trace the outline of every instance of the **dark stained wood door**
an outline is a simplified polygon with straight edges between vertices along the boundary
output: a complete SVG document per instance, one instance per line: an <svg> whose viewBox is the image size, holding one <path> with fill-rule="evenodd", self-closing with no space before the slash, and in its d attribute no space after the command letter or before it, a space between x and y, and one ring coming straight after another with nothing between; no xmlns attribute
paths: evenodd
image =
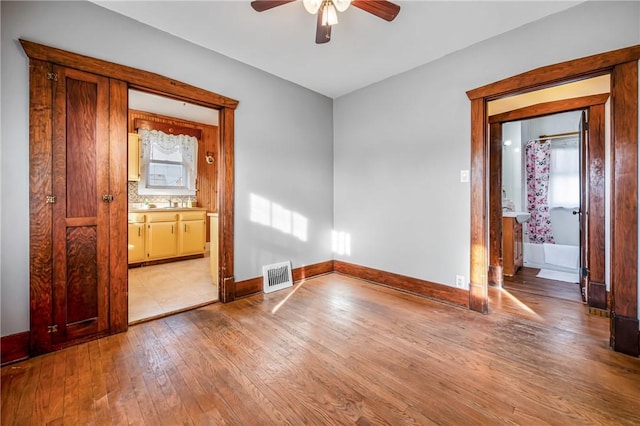
<svg viewBox="0 0 640 426"><path fill-rule="evenodd" d="M589 146L588 142L587 125L587 111L582 111L578 134L579 144L580 179L579 177L580 204L579 208L573 210L573 214L578 215L579 225L580 274L580 283L581 297L583 302L587 302L589 283L589 255L589 239L587 221L589 214L589 180L587 159Z"/></svg>
<svg viewBox="0 0 640 426"><path fill-rule="evenodd" d="M109 326L109 212L111 197L109 186L109 79L99 76L63 67L54 67L53 113L52 164L52 193L56 198L52 205L52 231L53 265L52 300L52 343L58 344L108 330Z"/></svg>
<svg viewBox="0 0 640 426"><path fill-rule="evenodd" d="M589 122L581 126L586 130L586 135L583 139L581 170L581 183L585 189L581 194L584 212L582 216L581 227L584 231L584 247L581 251L581 256L586 267L587 278L580 284L585 285L588 305L593 308L607 309L606 271L605 260L605 152L605 103L607 98L603 98L602 102L589 106L586 116Z"/></svg>

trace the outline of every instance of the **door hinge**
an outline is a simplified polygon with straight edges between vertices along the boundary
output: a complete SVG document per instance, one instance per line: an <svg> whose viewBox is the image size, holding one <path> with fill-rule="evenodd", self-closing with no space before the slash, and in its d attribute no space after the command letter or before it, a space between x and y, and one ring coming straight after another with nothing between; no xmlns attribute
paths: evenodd
<svg viewBox="0 0 640 426"><path fill-rule="evenodd" d="M49 204L53 204L57 202L57 196L55 195L47 195L46 198L46 203Z"/></svg>
<svg viewBox="0 0 640 426"><path fill-rule="evenodd" d="M47 332L50 333L57 333L58 331L58 325L51 325L47 327Z"/></svg>
<svg viewBox="0 0 640 426"><path fill-rule="evenodd" d="M57 73L53 72L48 72L47 75L47 79L54 81L58 81L58 77Z"/></svg>

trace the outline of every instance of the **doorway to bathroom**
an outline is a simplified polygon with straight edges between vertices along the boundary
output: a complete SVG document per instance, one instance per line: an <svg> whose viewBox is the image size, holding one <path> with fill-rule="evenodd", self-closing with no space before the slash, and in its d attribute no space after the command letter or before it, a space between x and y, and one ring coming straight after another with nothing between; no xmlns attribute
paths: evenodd
<svg viewBox="0 0 640 426"><path fill-rule="evenodd" d="M526 288L538 294L546 288L549 294L564 298L577 296L591 307L606 310L605 231L605 106L609 93L593 95L536 104L489 116L491 178L489 186L490 200L490 283L499 287L516 286L520 289ZM502 237L514 238L505 242ZM521 270L521 279L517 274Z"/></svg>
<svg viewBox="0 0 640 426"><path fill-rule="evenodd" d="M582 222L580 158L584 109L502 123L502 207L503 215L502 252L504 281L503 288L576 301L586 300L587 293L580 287ZM519 245L516 258L507 252ZM515 237L518 241L508 241Z"/></svg>

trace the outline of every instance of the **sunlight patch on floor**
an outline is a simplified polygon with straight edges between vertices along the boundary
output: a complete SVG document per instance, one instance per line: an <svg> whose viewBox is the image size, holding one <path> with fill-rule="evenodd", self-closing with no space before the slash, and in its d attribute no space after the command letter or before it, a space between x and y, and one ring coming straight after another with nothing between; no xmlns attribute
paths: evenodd
<svg viewBox="0 0 640 426"><path fill-rule="evenodd" d="M513 295L507 290L503 288L501 289L500 290L500 295L504 295L517 306L526 312L530 314L539 320L543 320L543 318L539 315L532 309Z"/></svg>
<svg viewBox="0 0 640 426"><path fill-rule="evenodd" d="M307 280L302 280L297 284L293 286L292 290L288 293L286 297L273 308L271 312L272 314L276 314L279 309L289 300L306 281Z"/></svg>

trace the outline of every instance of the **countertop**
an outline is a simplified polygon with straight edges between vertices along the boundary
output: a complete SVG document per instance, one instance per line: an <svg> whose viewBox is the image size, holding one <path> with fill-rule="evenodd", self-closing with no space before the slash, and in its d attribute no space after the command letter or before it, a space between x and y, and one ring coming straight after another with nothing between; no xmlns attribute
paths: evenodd
<svg viewBox="0 0 640 426"><path fill-rule="evenodd" d="M130 213L143 213L157 211L165 212L168 211L206 211L206 208L200 207L194 207L190 208L182 207L164 207L164 208L130 209L127 211Z"/></svg>

